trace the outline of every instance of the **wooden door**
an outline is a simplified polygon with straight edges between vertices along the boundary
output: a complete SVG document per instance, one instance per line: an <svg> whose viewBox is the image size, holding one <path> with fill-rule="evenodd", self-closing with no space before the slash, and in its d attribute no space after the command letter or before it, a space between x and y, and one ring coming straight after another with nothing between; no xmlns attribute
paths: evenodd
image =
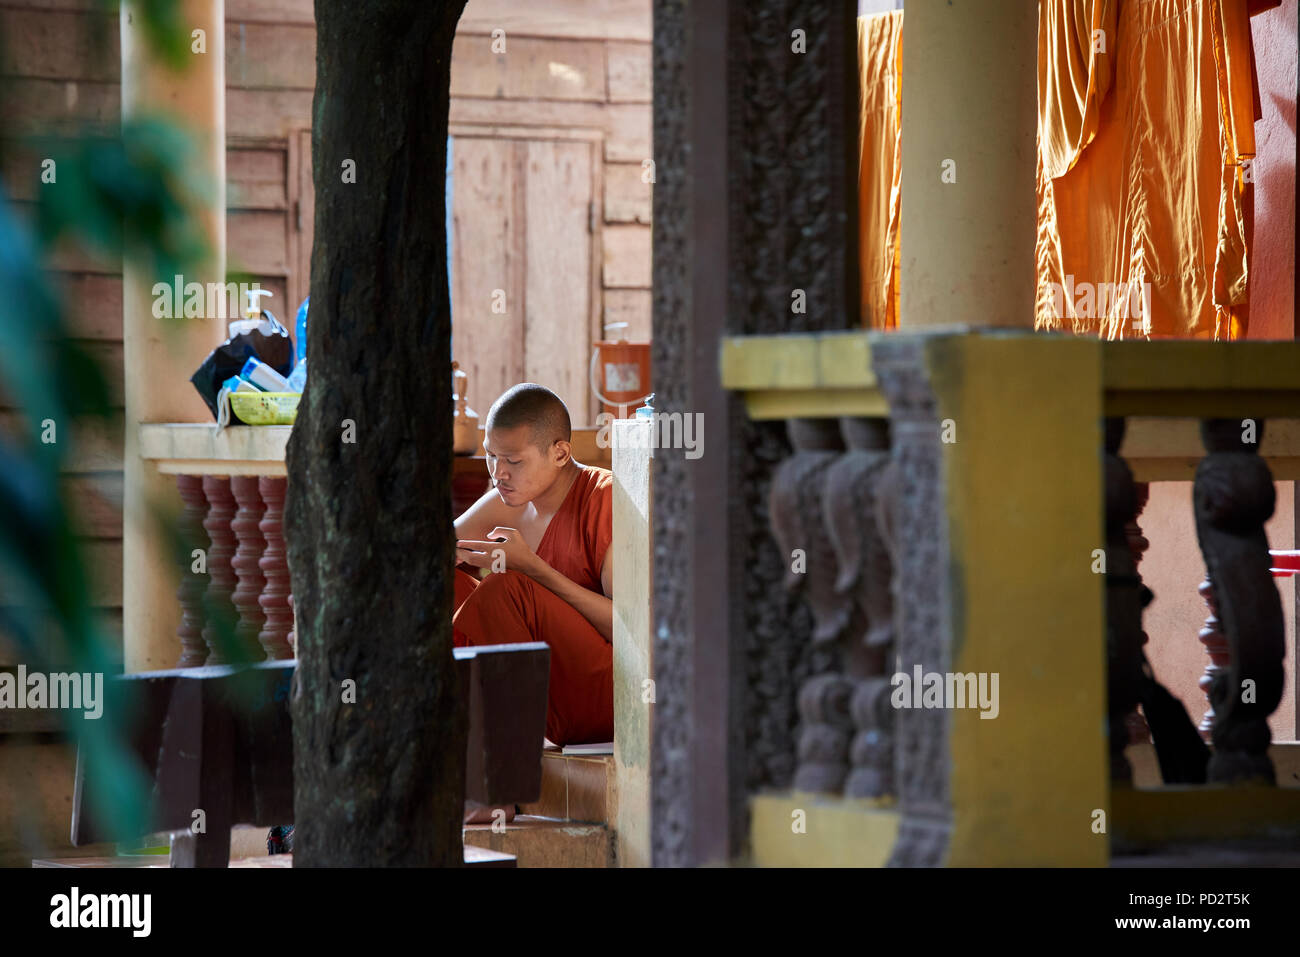
<svg viewBox="0 0 1300 957"><path fill-rule="evenodd" d="M456 135L453 150L453 355L469 375L469 403L482 416L503 390L520 381L535 381L552 389L567 403L575 427L594 425L594 411L587 379L594 324L599 313L593 264L599 144L588 140L536 139Z"/></svg>

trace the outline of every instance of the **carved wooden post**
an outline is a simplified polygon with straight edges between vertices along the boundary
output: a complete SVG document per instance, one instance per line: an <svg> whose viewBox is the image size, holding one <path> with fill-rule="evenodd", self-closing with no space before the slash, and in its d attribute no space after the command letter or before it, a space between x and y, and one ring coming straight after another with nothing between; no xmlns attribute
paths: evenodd
<svg viewBox="0 0 1300 957"><path fill-rule="evenodd" d="M181 644L181 655L176 667L183 668L203 665L210 651L202 636L205 619L203 611L203 595L208 583L206 570L211 548L203 523L208 511L208 503L204 494L202 477L193 475L176 475L176 482L183 503L182 530L185 544L191 549L200 549L203 556L203 572L194 571L195 556L190 552L183 560L182 578L177 594L182 614L177 633Z"/></svg>
<svg viewBox="0 0 1300 957"><path fill-rule="evenodd" d="M1129 545L1127 529L1138 513L1138 493L1129 468L1118 454L1125 430L1125 420L1116 418L1106 420L1104 468L1106 546L1105 553L1108 671L1108 713L1111 778L1116 781L1131 781L1132 772L1123 752L1130 740L1126 717L1133 712L1140 698L1142 682L1142 617L1144 594L1133 551Z"/></svg>
<svg viewBox="0 0 1300 957"><path fill-rule="evenodd" d="M231 488L239 508L230 526L239 542L231 563L237 577L237 585L231 599L239 615L237 631L241 647L253 661L266 657L265 650L257 641L266 619L259 601L266 582L259 565L266 544L258 527L264 508L256 476L234 476L231 480Z"/></svg>
<svg viewBox="0 0 1300 957"><path fill-rule="evenodd" d="M269 659L286 659L294 656L288 639L293 627L293 611L290 605L290 581L283 535L283 509L287 480L279 477L263 476L258 479L258 490L265 505L265 512L258 527L265 540L265 549L258 564L266 581L258 600L266 621L258 638Z"/></svg>
<svg viewBox="0 0 1300 957"><path fill-rule="evenodd" d="M1272 577L1264 524L1274 511L1275 493L1271 473L1258 452L1264 429L1264 420L1212 419L1202 421L1201 434L1207 453L1197 469L1194 487L1196 526L1219 621L1228 646L1229 658L1225 668L1211 675L1210 696L1214 714L1211 738L1214 746L1207 774L1211 782L1261 781L1275 784L1274 768L1266 752L1272 736L1266 720L1280 701L1283 682L1284 628L1280 599Z"/></svg>
<svg viewBox="0 0 1300 957"><path fill-rule="evenodd" d="M878 516L882 503L881 480L889 465L888 423L882 420L844 418L839 423L847 449L826 471L825 522L838 567L835 592L853 597L862 628L846 635L845 672L855 682L849 709L855 732L849 751L851 769L843 791L849 797L879 797L893 792L892 708L889 703L889 682L885 675L886 659L893 643L892 565Z"/></svg>
<svg viewBox="0 0 1300 957"><path fill-rule="evenodd" d="M208 475L203 477L203 490L208 503L208 514L203 523L211 543L207 558L209 582L206 594L206 607L207 615L203 635L210 651L206 664L219 664L230 663L232 657L221 652L232 650L221 645L234 640L235 610L231 599L236 585L236 573L231 563L235 552L235 536L231 526L236 510L229 477Z"/></svg>
<svg viewBox="0 0 1300 957"><path fill-rule="evenodd" d="M824 499L828 472L842 449L838 425L834 420L791 420L786 425L794 453L778 467L772 481L770 500L772 527L788 567L786 587L801 591L815 618L812 641L830 654L799 689L798 702L802 726L798 742L794 787L801 791L840 793L847 773L851 728L849 702L853 686L843 673L839 641L851 628L856 609L855 596L836 589L837 572L835 552L828 546Z"/></svg>

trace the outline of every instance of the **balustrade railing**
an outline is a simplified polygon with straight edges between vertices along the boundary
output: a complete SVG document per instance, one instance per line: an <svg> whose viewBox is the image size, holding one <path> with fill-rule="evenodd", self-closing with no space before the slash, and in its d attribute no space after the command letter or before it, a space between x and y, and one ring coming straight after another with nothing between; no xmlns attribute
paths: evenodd
<svg viewBox="0 0 1300 957"><path fill-rule="evenodd" d="M1111 842L1093 840L1109 808L1116 814L1115 847L1140 840L1170 808L1134 799L1126 748L1155 741L1157 752L1183 729L1205 763L1193 721L1137 710L1153 694L1142 613L1153 597L1138 569L1148 543L1139 523L1152 480L1179 477L1195 461L1194 519L1208 574L1200 590L1211 612L1200 635L1211 661L1201 682L1211 704L1199 728L1212 747L1201 779L1220 785L1275 784L1268 720L1282 697L1285 635L1264 527L1274 508L1274 478L1300 478L1300 432L1288 422L1271 444L1265 441L1265 417L1300 417L1300 343L1107 342L961 330L920 334L839 333L736 337L722 346L722 384L742 395L753 418L785 419L791 452L772 477L770 510L773 534L813 620L814 670L799 688L794 810L803 810L805 793L831 800L877 799L861 812L886 824L858 829L886 848L864 858L897 863L1105 863ZM980 663L1003 670L1000 721L973 720L949 699L934 708L891 701L896 676L971 674ZM782 815L755 810L755 821L776 821L772 836L753 834L757 857L780 841ZM1053 850L1033 843L1044 830L1018 814L1052 821L1064 833ZM1202 450L1192 447L1177 419L1199 419ZM1261 798L1259 828L1271 827L1281 808ZM1172 789L1155 795L1158 802L1187 799ZM1094 828L1080 835L1074 823L1092 817ZM1211 837L1218 820L1199 821Z"/></svg>

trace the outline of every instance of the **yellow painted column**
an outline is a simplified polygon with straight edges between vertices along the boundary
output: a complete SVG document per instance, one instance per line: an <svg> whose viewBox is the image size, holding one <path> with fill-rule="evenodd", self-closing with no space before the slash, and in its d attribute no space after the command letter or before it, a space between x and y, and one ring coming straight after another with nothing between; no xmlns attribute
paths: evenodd
<svg viewBox="0 0 1300 957"><path fill-rule="evenodd" d="M927 2L906 7L902 75L903 92L900 328L961 325L1032 328L1035 308L1037 9L1036 0L968 0Z"/></svg>
<svg viewBox="0 0 1300 957"><path fill-rule="evenodd" d="M938 418L945 431L942 468L949 553L945 570L951 627L950 668L954 674L985 676L990 706L949 711L949 795L952 825L945 864L956 866L1104 866L1108 863L1111 817L1106 722L1107 703L1104 576L1093 572L1095 549L1104 547L1101 468L1102 376L1100 342L1090 339L1025 336L943 336L927 344L927 363ZM1072 397L1068 403L1043 401L1057 390Z"/></svg>
<svg viewBox="0 0 1300 957"><path fill-rule="evenodd" d="M160 319L153 315L153 284L174 278L148 275L128 262L123 265L123 324L125 407L123 563L123 616L125 670L131 672L175 667L180 651L176 631L181 611L176 596L180 573L151 515L159 505L174 511L179 501L173 479L161 475L139 456L139 423L176 422L212 422L212 416L188 379L210 351L224 339L225 321L220 317ZM150 50L134 0L123 0L120 16L123 120L151 113L166 113L194 136L200 174L208 179L212 192L194 211L212 251L197 275L184 275L181 282L221 282L225 272L225 127L224 0L181 0L177 14L192 42L184 70L172 70L156 58Z"/></svg>

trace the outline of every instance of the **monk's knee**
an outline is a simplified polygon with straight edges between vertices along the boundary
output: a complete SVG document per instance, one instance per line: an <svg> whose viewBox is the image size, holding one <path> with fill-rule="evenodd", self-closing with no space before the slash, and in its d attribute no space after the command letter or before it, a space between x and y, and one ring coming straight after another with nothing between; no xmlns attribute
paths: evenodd
<svg viewBox="0 0 1300 957"><path fill-rule="evenodd" d="M495 597L504 593L515 594L530 587L532 580L521 573L513 570L507 570L502 572L495 572L486 576L475 589L469 600L490 601Z"/></svg>

